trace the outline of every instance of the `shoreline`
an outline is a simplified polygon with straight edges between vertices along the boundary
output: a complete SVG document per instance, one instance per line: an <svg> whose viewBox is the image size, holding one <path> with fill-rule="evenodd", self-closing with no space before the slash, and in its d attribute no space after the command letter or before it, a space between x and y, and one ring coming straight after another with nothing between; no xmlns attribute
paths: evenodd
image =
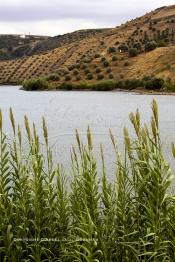
<svg viewBox="0 0 175 262"><path fill-rule="evenodd" d="M56 89L52 88L54 89L37 90L26 90L21 86L17 84L6 83L4 84L0 84L0 87L5 86L12 86L21 87L18 89L23 91L30 92L43 92L48 91L46 92L59 91L57 92L64 91L69 92L73 91L80 92L78 91L89 92L117 92L132 93L140 95L164 95L175 96L175 92L165 91L148 90L142 89L127 89L117 88L112 90L104 91L100 91L89 89L71 89L73 90Z"/></svg>

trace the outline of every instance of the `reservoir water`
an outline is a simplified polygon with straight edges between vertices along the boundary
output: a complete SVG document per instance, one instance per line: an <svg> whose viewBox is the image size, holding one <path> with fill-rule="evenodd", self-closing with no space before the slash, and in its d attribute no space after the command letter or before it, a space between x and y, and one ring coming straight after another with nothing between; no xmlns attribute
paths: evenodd
<svg viewBox="0 0 175 262"><path fill-rule="evenodd" d="M35 122L39 134L42 135L42 117L44 116L47 122L49 133L50 143L53 148L55 159L62 163L66 168L70 160L70 149L72 144L75 144L75 130L77 128L83 140L85 141L87 127L90 126L93 135L94 149L98 159L100 144L102 143L104 148L106 163L109 168L108 170L110 179L113 179L113 172L115 165L115 159L113 150L109 136L109 128L111 128L118 142L119 146L122 150L123 136L123 130L124 126L128 127L131 134L133 134L133 130L130 124L128 115L131 111L135 111L138 107L141 113L142 122L150 122L151 110L151 101L155 98L159 106L159 113L161 133L162 140L168 161L173 162L170 150L170 143L175 140L175 96L165 95L142 95L134 93L118 92L111 92L65 91L27 92L19 89L19 86L0 86L0 107L3 113L5 131L10 135L12 131L9 119L9 108L12 107L17 122L24 128L24 115L28 116L31 123Z"/></svg>

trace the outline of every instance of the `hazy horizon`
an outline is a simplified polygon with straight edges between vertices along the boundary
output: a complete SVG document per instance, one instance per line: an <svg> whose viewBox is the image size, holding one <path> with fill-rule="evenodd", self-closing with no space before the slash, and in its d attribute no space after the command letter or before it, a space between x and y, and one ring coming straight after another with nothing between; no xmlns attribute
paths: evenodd
<svg viewBox="0 0 175 262"><path fill-rule="evenodd" d="M124 0L121 2L113 0L84 0L83 2L79 0L65 0L62 2L59 0L50 0L44 2L40 0L36 1L32 0L27 0L24 2L21 0L8 0L4 1L0 0L0 34L24 34L45 35L52 36L71 32L82 29L103 28L107 28L114 27L133 18L135 18L162 6L175 4L173 0L155 0L154 2L150 0L145 1L144 3L138 0L131 0L133 1Z"/></svg>

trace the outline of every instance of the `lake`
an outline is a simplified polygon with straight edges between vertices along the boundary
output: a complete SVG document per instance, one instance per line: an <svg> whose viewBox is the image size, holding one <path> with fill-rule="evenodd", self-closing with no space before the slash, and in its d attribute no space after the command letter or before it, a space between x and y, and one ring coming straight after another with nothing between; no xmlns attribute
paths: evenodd
<svg viewBox="0 0 175 262"><path fill-rule="evenodd" d="M98 159L99 154L100 144L104 144L105 157L109 173L110 179L113 179L113 172L115 165L115 159L113 150L109 136L109 128L111 128L118 142L120 148L122 148L123 138L123 130L124 126L128 127L131 135L133 131L130 124L128 116L130 112L139 108L142 117L142 121L150 122L151 109L150 104L154 97L159 104L161 135L168 161L172 161L172 157L169 150L171 141L175 141L175 96L165 95L142 95L134 93L116 92L68 91L56 91L28 92L21 90L16 86L0 86L0 106L3 112L4 124L5 132L12 133L9 117L9 107L13 108L16 121L24 128L23 118L25 114L29 117L30 123L35 122L38 129L38 133L42 134L41 125L42 127L42 115L46 118L48 126L50 141L54 151L54 157L67 167L70 160L70 146L75 143L75 129L77 128L83 140L85 139L86 130L89 124L92 131L95 151Z"/></svg>

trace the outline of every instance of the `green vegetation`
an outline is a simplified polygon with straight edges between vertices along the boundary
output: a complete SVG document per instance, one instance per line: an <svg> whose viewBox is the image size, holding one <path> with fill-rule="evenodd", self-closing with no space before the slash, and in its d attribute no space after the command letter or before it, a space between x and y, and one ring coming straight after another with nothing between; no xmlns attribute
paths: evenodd
<svg viewBox="0 0 175 262"><path fill-rule="evenodd" d="M44 78L39 78L35 79L26 80L23 82L23 86L24 90L28 91L32 91L43 90L48 89L49 86L47 80Z"/></svg>
<svg viewBox="0 0 175 262"><path fill-rule="evenodd" d="M101 73L101 69L100 68L96 68L95 72L98 74L99 73Z"/></svg>
<svg viewBox="0 0 175 262"><path fill-rule="evenodd" d="M109 62L107 60L103 62L103 66L106 67L110 66L109 65Z"/></svg>
<svg viewBox="0 0 175 262"><path fill-rule="evenodd" d="M70 81L71 80L71 76L70 75L66 75L65 77L65 81Z"/></svg>
<svg viewBox="0 0 175 262"><path fill-rule="evenodd" d="M137 48L133 48L129 49L129 55L130 57L134 57L138 55L138 51Z"/></svg>
<svg viewBox="0 0 175 262"><path fill-rule="evenodd" d="M92 80L93 78L93 74L92 73L88 73L87 76L87 77L88 80Z"/></svg>
<svg viewBox="0 0 175 262"><path fill-rule="evenodd" d="M150 41L152 42L147 42L145 45L145 51L148 52L153 50L157 48L157 43L154 41Z"/></svg>
<svg viewBox="0 0 175 262"><path fill-rule="evenodd" d="M101 80L104 79L104 75L102 73L98 73L100 74L97 74L97 80Z"/></svg>
<svg viewBox="0 0 175 262"><path fill-rule="evenodd" d="M101 169L95 158L90 128L87 132L87 145L83 144L77 130L76 134L77 146L71 148L71 162L72 172L66 176L64 170L59 163L54 166L53 159L53 153L49 144L49 138L46 123L43 118L43 138L39 137L34 124L32 128L26 116L25 125L28 142L28 149L23 150L25 134L21 134L21 128L17 127L11 109L10 116L12 125L13 137L8 138L3 129L2 113L0 111L0 159L1 163L0 176L0 251L1 261L60 261L64 262L75 261L98 261L102 262L113 261L127 262L132 261L154 262L165 261L174 262L175 252L175 237L174 233L175 223L175 200L172 188L174 181L174 174L164 156L160 138L157 103L153 100L152 109L151 125L141 124L139 111L130 114L130 119L135 131L134 139L130 138L127 128L124 129L124 154L120 152L114 136L110 130L110 136L116 158L116 164L113 176L113 182L109 181L104 158L103 148L101 145ZM46 154L39 144L44 137ZM172 143L172 151L175 158L175 147Z"/></svg>
<svg viewBox="0 0 175 262"><path fill-rule="evenodd" d="M115 53L116 52L116 48L113 46L108 48L108 53Z"/></svg>
<svg viewBox="0 0 175 262"><path fill-rule="evenodd" d="M66 75L65 78L65 83L62 84L58 86L57 85L57 89L70 90L79 90L81 89L109 91L117 88L124 89L133 90L139 88L147 90L157 90L161 91L164 90L168 91L175 92L175 84L170 78L166 79L158 78L154 77L146 76L141 79L129 79L125 80L123 76L121 75L122 80L120 81L112 80L102 80L106 77L101 73L97 73L96 71L97 75L97 79L98 81L94 83L88 83L84 81L82 81L78 83L70 83L71 79L72 79L70 75ZM27 91L31 91L51 89L52 88L45 78L36 78L38 79L25 80L23 83L23 89ZM114 77L113 72L112 74L111 68L108 68L106 72L108 75L108 79L113 79ZM86 79L91 81L94 77L92 73L88 70L86 75ZM76 81L80 81L81 80L81 76L80 75L76 75Z"/></svg>
<svg viewBox="0 0 175 262"><path fill-rule="evenodd" d="M130 65L129 62L125 62L124 65L126 67Z"/></svg>
<svg viewBox="0 0 175 262"><path fill-rule="evenodd" d="M112 61L117 61L118 60L117 56L112 56Z"/></svg>
<svg viewBox="0 0 175 262"><path fill-rule="evenodd" d="M66 83L66 82L59 86L57 89L68 90L84 90L101 91L109 91L114 89L117 88L117 82L113 80L102 80L95 83L90 83L82 81L78 83L72 83L70 82Z"/></svg>
<svg viewBox="0 0 175 262"><path fill-rule="evenodd" d="M45 79L48 81L59 81L60 80L60 76L58 74L54 73L55 74L52 74L46 77Z"/></svg>

